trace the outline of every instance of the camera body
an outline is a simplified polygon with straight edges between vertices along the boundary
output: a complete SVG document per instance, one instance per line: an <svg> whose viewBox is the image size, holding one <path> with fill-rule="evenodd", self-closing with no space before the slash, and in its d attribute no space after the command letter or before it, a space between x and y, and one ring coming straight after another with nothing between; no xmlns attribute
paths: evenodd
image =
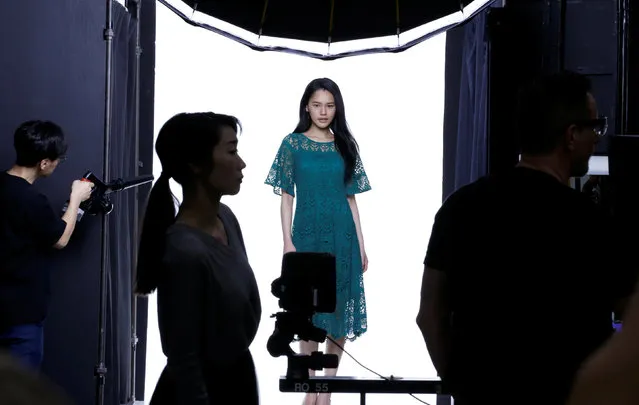
<svg viewBox="0 0 639 405"><path fill-rule="evenodd" d="M84 175L81 180L91 182L95 185L89 198L81 203L78 210L77 218L77 222L80 222L85 214L88 214L92 216L96 216L100 213L104 213L104 215L108 215L113 210L113 206L107 194L109 187L98 178L93 172L89 170ZM68 210L69 201L67 200L63 207L62 212L64 213Z"/></svg>
<svg viewBox="0 0 639 405"><path fill-rule="evenodd" d="M94 185L91 195L88 199L80 204L77 221L80 221L85 213L94 216L100 214L107 215L111 213L114 207L109 196L111 193L121 191L154 181L154 175L147 175L139 176L135 178L126 180L118 179L111 183L107 184L98 178L92 171L87 170L82 178L82 181L88 181L93 183ZM64 213L68 208L69 201L67 201L63 208Z"/></svg>
<svg viewBox="0 0 639 405"><path fill-rule="evenodd" d="M335 311L336 305L336 259L332 254L326 253L302 252L289 252L283 256L281 277L274 280L271 286L271 293L279 299L279 305L283 310L310 315L317 313L331 313Z"/></svg>
<svg viewBox="0 0 639 405"><path fill-rule="evenodd" d="M281 277L273 281L271 288L272 294L279 299L278 306L284 310L271 316L276 318L275 329L267 343L267 349L273 357L288 356L288 363L287 378L308 378L308 369L321 370L325 368L336 368L338 363L337 356L315 352L310 355L299 355L291 349L290 344L297 335L300 340L315 341L320 343L325 341L327 335L326 331L313 325L312 318L315 313L333 313L336 308L336 257L328 253L300 252L290 252L283 256Z"/></svg>
<svg viewBox="0 0 639 405"><path fill-rule="evenodd" d="M113 209L113 205L107 194L109 187L96 176L93 172L89 170L84 175L82 179L91 182L95 185L90 198L80 204L80 208L86 213L90 215L95 216L101 213L105 215L109 214Z"/></svg>

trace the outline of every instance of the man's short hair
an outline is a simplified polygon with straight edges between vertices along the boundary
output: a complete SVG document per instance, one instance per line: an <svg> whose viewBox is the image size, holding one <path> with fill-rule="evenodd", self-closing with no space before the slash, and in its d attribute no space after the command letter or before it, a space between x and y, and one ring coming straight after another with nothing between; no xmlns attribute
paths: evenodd
<svg viewBox="0 0 639 405"><path fill-rule="evenodd" d="M54 161L63 157L67 150L67 144L62 129L55 123L48 121L31 120L21 124L16 130L14 134L14 146L16 153L16 165L26 167L35 167L41 160L48 159Z"/></svg>
<svg viewBox="0 0 639 405"><path fill-rule="evenodd" d="M516 122L522 154L539 155L550 153L558 146L568 127L581 121L591 119L588 101L588 95L591 91L592 87L590 80L583 75L568 71L543 77L522 88L519 95L518 111L516 117Z"/></svg>

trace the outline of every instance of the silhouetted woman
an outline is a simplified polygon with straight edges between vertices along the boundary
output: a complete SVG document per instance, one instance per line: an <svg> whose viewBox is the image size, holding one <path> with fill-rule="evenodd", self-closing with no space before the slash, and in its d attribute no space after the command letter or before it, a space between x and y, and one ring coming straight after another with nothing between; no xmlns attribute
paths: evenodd
<svg viewBox="0 0 639 405"><path fill-rule="evenodd" d="M275 193L282 196L280 212L285 253L293 251L306 252L327 252L336 256L337 272L337 310L331 314L316 314L313 319L314 325L325 330L339 344L327 343L327 352L341 356L345 340L354 340L367 330L367 321L363 274L367 269L368 263L355 195L372 189L359 155L358 146L348 127L345 114L345 107L339 87L330 79L322 78L311 81L306 88L300 102L299 121L295 130L284 138L265 182L274 188ZM310 394L305 397L305 405L327 405L330 401L330 394ZM300 346L303 353L308 354L318 349L318 343L302 341ZM338 369L327 369L324 375L335 376ZM293 200L297 196L295 216L293 221Z"/></svg>
<svg viewBox="0 0 639 405"><path fill-rule="evenodd" d="M261 305L255 278L248 261L239 223L230 209L219 201L223 195L234 195L239 192L245 164L237 152L239 121L234 117L211 113L183 113L172 117L160 130L156 143L156 151L162 166L162 173L150 193L141 235L137 274L137 293L148 294L157 289L158 319L162 346L167 362L151 399L151 405L173 404L202 405L225 403L221 398L232 398L231 404L255 405L259 403L255 371L249 347L256 334L261 316ZM171 178L182 186L183 200L176 217L174 198L168 185Z"/></svg>

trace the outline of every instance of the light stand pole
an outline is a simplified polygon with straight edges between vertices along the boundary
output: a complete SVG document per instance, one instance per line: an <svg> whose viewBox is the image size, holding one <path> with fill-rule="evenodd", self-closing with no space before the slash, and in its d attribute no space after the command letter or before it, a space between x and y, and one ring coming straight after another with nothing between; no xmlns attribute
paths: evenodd
<svg viewBox="0 0 639 405"><path fill-rule="evenodd" d="M629 89L628 84L629 74L628 70L629 64L629 30L630 26L629 15L630 8L629 4L629 0L618 0L617 4L617 87L618 91L617 96L617 119L615 125L617 135L624 135L628 133L628 101Z"/></svg>
<svg viewBox="0 0 639 405"><path fill-rule="evenodd" d="M105 381L107 370L105 363L105 339L107 299L107 270L109 239L109 224L108 215L102 214L101 260L100 279L99 313L98 358L94 373L97 379L96 384L96 405L104 405L105 385ZM104 126L103 161L103 181L108 184L110 177L109 165L110 159L111 120L112 112L111 104L112 90L112 73L113 39L114 35L113 26L113 0L106 0L106 21L104 31L104 39L106 43L106 49L105 66L106 64L105 85Z"/></svg>
<svg viewBox="0 0 639 405"><path fill-rule="evenodd" d="M139 232L139 190L136 186L134 199L133 228L132 232L133 238L133 247L131 281L132 290L131 303L131 354L130 377L130 394L128 403L133 404L136 399L136 390L137 348L138 339L137 332L137 309L138 298L134 291L135 279L135 269L137 265L137 260ZM141 6L142 0L129 0L127 7L131 10L135 9L136 31L135 65L134 69L135 79L134 108L135 120L134 135L135 139L134 144L134 176L139 176L139 169L141 164L139 154L140 105L140 80L141 56L142 52L141 43Z"/></svg>

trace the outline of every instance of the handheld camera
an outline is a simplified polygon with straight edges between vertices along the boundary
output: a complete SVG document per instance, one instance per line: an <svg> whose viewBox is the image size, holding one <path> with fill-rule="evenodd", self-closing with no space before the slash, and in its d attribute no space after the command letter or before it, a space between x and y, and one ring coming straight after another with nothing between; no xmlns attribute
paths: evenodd
<svg viewBox="0 0 639 405"><path fill-rule="evenodd" d="M84 175L82 178L83 181L90 181L95 185L90 198L80 204L80 208L87 214L94 216L103 213L107 215L113 211L113 204L107 194L109 187L98 178L93 172L89 170Z"/></svg>
<svg viewBox="0 0 639 405"><path fill-rule="evenodd" d="M91 170L86 171L81 180L92 182L94 185L91 195L88 199L80 204L77 221L80 221L85 213L94 217L99 214L107 215L111 213L114 207L109 195L112 193L139 186L146 183L154 181L154 175L147 175L141 176L128 180L118 179L108 184L99 179ZM63 209L64 213L68 206L68 200Z"/></svg>

